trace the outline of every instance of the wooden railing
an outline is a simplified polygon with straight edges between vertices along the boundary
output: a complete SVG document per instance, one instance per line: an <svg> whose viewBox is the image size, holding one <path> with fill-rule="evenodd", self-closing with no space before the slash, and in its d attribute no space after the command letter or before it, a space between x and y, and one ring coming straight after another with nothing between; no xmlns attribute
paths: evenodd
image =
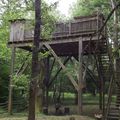
<svg viewBox="0 0 120 120"><path fill-rule="evenodd" d="M87 35L92 34L100 29L104 21L104 19L102 15L91 15L93 16L78 17L73 20L69 22L63 23L55 23L55 28L52 34L52 37L60 37L69 36L73 36L77 34L78 35ZM16 20L11 22L10 31L10 41L8 42L13 42L26 41L33 40L34 34L34 26L33 28L30 21L26 20L22 19L24 20Z"/></svg>

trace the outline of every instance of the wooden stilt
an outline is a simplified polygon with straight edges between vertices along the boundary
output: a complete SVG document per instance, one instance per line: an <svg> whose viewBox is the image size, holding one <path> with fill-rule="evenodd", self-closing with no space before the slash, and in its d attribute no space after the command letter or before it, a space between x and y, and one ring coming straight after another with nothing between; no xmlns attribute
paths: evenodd
<svg viewBox="0 0 120 120"><path fill-rule="evenodd" d="M78 83L77 85L77 83L71 75L67 70L65 66L61 61L60 59L53 50L49 44L44 44L46 47L52 54L61 67L66 73L66 74L73 85L78 92ZM79 87L82 88L84 87L80 84L80 86Z"/></svg>
<svg viewBox="0 0 120 120"><path fill-rule="evenodd" d="M78 44L79 47L78 48L79 52L78 50L79 62L79 71L78 74L79 72L78 86L78 114L82 114L82 89L80 87L82 84L82 41L80 40Z"/></svg>
<svg viewBox="0 0 120 120"><path fill-rule="evenodd" d="M24 61L21 66L16 73L16 75L21 75L24 71L24 69L25 71L28 66L28 59L30 55L30 53L29 53Z"/></svg>
<svg viewBox="0 0 120 120"><path fill-rule="evenodd" d="M52 72L55 62L55 57L54 59L51 66L49 73L50 78L52 73Z"/></svg>
<svg viewBox="0 0 120 120"><path fill-rule="evenodd" d="M12 114L13 99L12 101L13 94L13 79L12 81L14 72L15 56L15 47L12 48L11 62L11 66L10 75L9 88L9 92L8 105L8 112L11 116Z"/></svg>
<svg viewBox="0 0 120 120"><path fill-rule="evenodd" d="M50 87L59 74L61 72L62 68L60 68L56 73L54 77L49 81L49 83L48 87ZM70 58L69 56L64 62L63 64L66 65L67 61L68 62Z"/></svg>
<svg viewBox="0 0 120 120"><path fill-rule="evenodd" d="M46 107L48 107L48 105L49 99L48 101L49 97L48 99L49 90L48 86L50 79L50 60L49 56L46 60L46 80L47 84L46 89Z"/></svg>

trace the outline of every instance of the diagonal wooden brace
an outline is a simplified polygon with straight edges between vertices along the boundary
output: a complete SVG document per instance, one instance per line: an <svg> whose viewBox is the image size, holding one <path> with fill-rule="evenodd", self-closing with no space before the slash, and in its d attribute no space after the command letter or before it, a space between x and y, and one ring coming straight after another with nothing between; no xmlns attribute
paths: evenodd
<svg viewBox="0 0 120 120"><path fill-rule="evenodd" d="M67 70L65 66L61 61L60 59L56 54L49 44L46 43L44 44L46 47L52 54L61 67L66 73L66 74L73 85L77 91L79 90L79 86L78 85L74 79L71 75ZM81 90L83 87L84 86L80 86Z"/></svg>

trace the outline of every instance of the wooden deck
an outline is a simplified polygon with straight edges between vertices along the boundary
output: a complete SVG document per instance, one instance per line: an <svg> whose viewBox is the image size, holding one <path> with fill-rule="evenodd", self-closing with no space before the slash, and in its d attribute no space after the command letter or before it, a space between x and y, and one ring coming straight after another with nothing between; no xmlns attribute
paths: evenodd
<svg viewBox="0 0 120 120"><path fill-rule="evenodd" d="M91 51L95 51L96 49L96 45L98 41L98 34L96 34L101 27L102 27L104 20L104 19L103 15L99 14L101 15L94 15L81 17L77 17L75 18L71 21L64 23L55 23L55 28L52 34L52 37L47 39L41 38L40 48L42 45L43 47L45 43L50 44L53 49L57 54L59 56L76 56L78 53L78 43L79 41L83 41L83 52L84 50L86 55L87 53L88 47L87 47L90 41L91 41L91 43L90 47L92 48ZM30 51L32 51L32 45L34 38L34 28L31 24L31 21L29 20L21 19L19 20L15 20L11 21L10 34L10 39L8 42L8 46L11 47L16 47L24 49ZM100 40L103 40L103 45L100 45L100 47L104 46L106 35L106 30L104 29L100 37Z"/></svg>

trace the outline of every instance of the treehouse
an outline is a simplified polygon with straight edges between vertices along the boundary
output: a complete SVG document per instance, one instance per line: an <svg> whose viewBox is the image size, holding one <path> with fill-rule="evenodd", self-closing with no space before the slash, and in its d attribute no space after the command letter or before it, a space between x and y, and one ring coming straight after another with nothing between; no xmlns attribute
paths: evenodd
<svg viewBox="0 0 120 120"><path fill-rule="evenodd" d="M100 50L100 52L104 52L106 51L103 46L105 46L106 42L106 29L103 30L101 34L98 33L104 22L104 18L102 14L97 15L85 16L79 17L75 17L72 21L65 23L55 23L55 27L50 39L49 37L48 39L41 38L41 43L39 44L44 45L42 44L46 43L50 44L53 49L57 54L59 56L77 56L78 52L78 42L79 40L82 41L83 45L82 49L83 49L84 54L88 54L89 52L93 53L91 52L97 51L96 44L99 44L99 49L100 47L104 48ZM13 20L11 21L10 32L10 39L8 43L8 46L13 46L21 48L27 50L31 51L31 48L34 37L34 26L32 26L32 22L29 20L21 19L17 19L19 20ZM99 43L98 41L99 38ZM89 48L87 47L90 46Z"/></svg>
<svg viewBox="0 0 120 120"><path fill-rule="evenodd" d="M83 72L82 68L83 68L81 59L83 55L87 55L92 54L97 55L101 55L96 63L97 65L98 70L101 77L101 81L99 81L100 89L100 98L104 97L102 93L102 87L101 87L104 80L104 76L103 73L105 73L104 65L108 57L109 56L105 57L105 55L107 52L107 42L106 27L103 27L104 22L104 18L102 14L93 14L95 15L85 16L75 17L73 20L65 23L55 23L54 26L54 30L52 34L51 33L51 37L46 39L41 37L40 40L40 51L42 52L46 51L50 51L52 57L57 61L60 66L54 78L56 78L61 70L67 71L66 74L69 79L74 87L78 93L78 113L80 114L82 111L82 96L81 98L82 92L83 87L84 89L83 80ZM34 38L34 27L32 24L31 20L19 19L15 20L11 20L10 30L10 38L8 42L8 46L12 48L19 48L22 49L32 52L32 46ZM71 57L73 57L77 60L78 60L79 65L77 66L79 67L78 76L77 80L74 80L74 78L67 70L65 65ZM47 78L45 83L47 83L46 88L52 83L52 79L50 82L50 75L48 75L52 70L54 65L54 61L53 64L51 68L49 68L49 62L46 66L47 72L46 71L46 76ZM15 50L13 49L12 56L12 68L11 70L13 70L14 58ZM59 58L63 56L67 58L62 64L62 62ZM104 107L104 103L100 102L100 106ZM88 67L84 67L84 69L89 69ZM100 61L104 61L103 63ZM41 28L42 30L42 25ZM100 29L103 28L102 30ZM50 69L51 71L48 70Z"/></svg>

